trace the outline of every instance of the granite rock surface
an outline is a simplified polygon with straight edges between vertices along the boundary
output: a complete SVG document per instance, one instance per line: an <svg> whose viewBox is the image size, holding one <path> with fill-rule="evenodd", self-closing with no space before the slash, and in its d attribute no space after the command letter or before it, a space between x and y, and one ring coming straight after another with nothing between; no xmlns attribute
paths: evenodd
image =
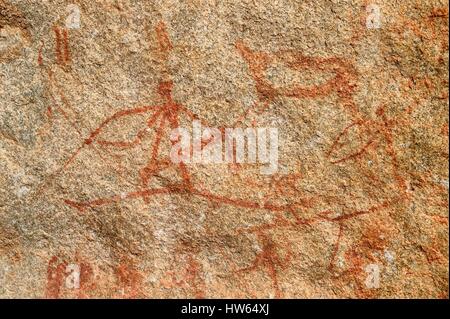
<svg viewBox="0 0 450 319"><path fill-rule="evenodd" d="M448 298L448 110L448 2L439 0L376 1L324 0L315 1L177 0L134 1L130 0L0 0L0 298ZM191 133L194 120L223 132L225 128L278 128L277 171L262 175L260 163L176 163L171 160L171 130L181 126Z"/></svg>

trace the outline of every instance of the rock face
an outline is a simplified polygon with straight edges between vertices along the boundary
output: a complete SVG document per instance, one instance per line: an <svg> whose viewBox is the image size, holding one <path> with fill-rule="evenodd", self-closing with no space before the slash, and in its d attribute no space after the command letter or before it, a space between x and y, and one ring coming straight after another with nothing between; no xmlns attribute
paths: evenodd
<svg viewBox="0 0 450 319"><path fill-rule="evenodd" d="M22 297L53 298L178 298L182 297L215 298L448 298L448 2L443 0L373 1L234 1L170 1L0 0L0 296L6 298ZM222 133L233 128L277 128L278 153L275 171L263 175L261 161L236 163L175 162L172 157L174 128L181 127L194 134L193 121ZM211 142L205 135L200 150Z"/></svg>

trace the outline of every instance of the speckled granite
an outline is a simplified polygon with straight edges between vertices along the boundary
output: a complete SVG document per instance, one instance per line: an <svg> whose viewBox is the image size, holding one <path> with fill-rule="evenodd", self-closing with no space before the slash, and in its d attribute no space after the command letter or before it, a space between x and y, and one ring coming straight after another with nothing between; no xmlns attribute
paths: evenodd
<svg viewBox="0 0 450 319"><path fill-rule="evenodd" d="M439 0L375 1L291 1L285 0L231 1L33 0L0 0L0 297L51 298L268 298L448 298L448 2ZM171 127L190 127L195 119L212 128L277 127L279 134L278 171L270 175L261 174L259 163L219 164L172 163L169 159Z"/></svg>

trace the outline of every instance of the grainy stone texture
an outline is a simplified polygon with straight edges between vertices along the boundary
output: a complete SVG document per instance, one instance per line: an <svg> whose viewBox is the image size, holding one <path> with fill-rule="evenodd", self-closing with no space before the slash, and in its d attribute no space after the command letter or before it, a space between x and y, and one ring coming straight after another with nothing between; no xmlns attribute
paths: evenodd
<svg viewBox="0 0 450 319"><path fill-rule="evenodd" d="M329 298L448 298L448 2L439 0L377 1L272 1L200 1L0 0L0 297L90 298L95 297L132 298L222 297ZM279 131L279 169L274 175L260 175L260 164L179 165L168 161L170 129L178 125L190 128L195 117L211 127L276 127Z"/></svg>

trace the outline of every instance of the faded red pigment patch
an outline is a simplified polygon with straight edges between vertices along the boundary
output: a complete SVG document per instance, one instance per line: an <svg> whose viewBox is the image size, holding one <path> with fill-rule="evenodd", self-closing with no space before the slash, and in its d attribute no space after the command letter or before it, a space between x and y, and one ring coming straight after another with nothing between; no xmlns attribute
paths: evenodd
<svg viewBox="0 0 450 319"><path fill-rule="evenodd" d="M90 294L95 287L93 270L90 264L77 257L71 262L68 262L67 260L57 256L53 256L48 263L47 272L47 280L45 292L45 298L51 299L55 299L67 297L72 298L74 297L79 298L89 298ZM73 275L72 270L68 265L75 265L79 268L79 273L75 275L79 280L79 287L68 287L67 282L68 276Z"/></svg>
<svg viewBox="0 0 450 319"><path fill-rule="evenodd" d="M120 264L115 268L115 274L117 281L117 288L115 289L119 291L117 298L141 298L145 297L143 286L143 281L144 277L142 273L138 270L134 262L126 258L124 258Z"/></svg>
<svg viewBox="0 0 450 319"><path fill-rule="evenodd" d="M70 63L70 50L69 37L67 29L63 29L57 26L54 26L53 29L55 36L55 52L56 62L61 65L66 65ZM41 66L42 62L42 57L40 54L41 63L39 63Z"/></svg>
<svg viewBox="0 0 450 319"><path fill-rule="evenodd" d="M63 261L59 261L58 257L54 256L50 260L48 264L47 273L47 282L45 294L46 299L47 297L52 299L59 298L63 283L65 279L65 273L67 265L67 262Z"/></svg>

